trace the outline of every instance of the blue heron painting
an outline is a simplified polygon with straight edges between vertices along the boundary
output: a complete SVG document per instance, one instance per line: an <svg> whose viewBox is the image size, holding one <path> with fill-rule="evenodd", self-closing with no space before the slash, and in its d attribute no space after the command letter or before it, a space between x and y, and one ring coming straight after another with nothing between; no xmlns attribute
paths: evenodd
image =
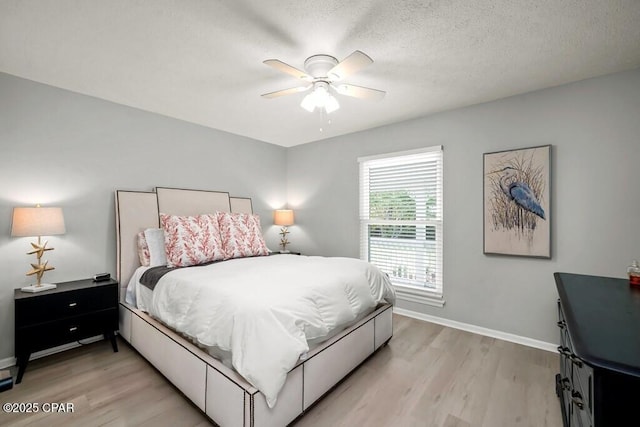
<svg viewBox="0 0 640 427"><path fill-rule="evenodd" d="M549 258L551 245L550 222L550 165L551 145L489 153L484 153L484 253L542 257Z"/></svg>

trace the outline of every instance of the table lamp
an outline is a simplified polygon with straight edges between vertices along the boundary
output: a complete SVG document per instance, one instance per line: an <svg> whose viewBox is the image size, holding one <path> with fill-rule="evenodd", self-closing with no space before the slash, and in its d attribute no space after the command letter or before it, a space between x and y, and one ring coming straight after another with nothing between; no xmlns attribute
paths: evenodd
<svg viewBox="0 0 640 427"><path fill-rule="evenodd" d="M46 284L41 283L42 276L47 271L55 269L45 260L43 264L41 259L44 252L53 250L55 248L47 248L47 241L41 242L41 236L45 236L60 235L65 233L65 226L62 209L58 207L41 207L38 205L35 207L18 207L14 208L13 213L11 236L16 237L38 237L37 243L30 243L33 248L27 255L37 254L37 264L31 263L32 270L26 273L27 276L36 275L37 279L37 284L21 288L22 292L38 292L56 288L55 284Z"/></svg>
<svg viewBox="0 0 640 427"><path fill-rule="evenodd" d="M294 215L293 210L285 209L280 210L276 210L274 213L274 224L277 225L282 226L280 233L281 237L280 246L282 246L282 250L280 250L280 253L289 253L285 246L290 243L286 237L289 232L287 227L294 224Z"/></svg>

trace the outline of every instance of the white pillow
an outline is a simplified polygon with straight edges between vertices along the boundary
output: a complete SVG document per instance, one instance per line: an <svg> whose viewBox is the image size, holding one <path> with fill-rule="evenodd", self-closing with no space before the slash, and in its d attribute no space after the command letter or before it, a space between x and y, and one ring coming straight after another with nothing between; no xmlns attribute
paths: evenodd
<svg viewBox="0 0 640 427"><path fill-rule="evenodd" d="M149 251L150 257L150 261L149 266L151 267L167 265L167 260L165 252L164 237L164 233L163 229L157 228L147 229L144 232L145 237Z"/></svg>

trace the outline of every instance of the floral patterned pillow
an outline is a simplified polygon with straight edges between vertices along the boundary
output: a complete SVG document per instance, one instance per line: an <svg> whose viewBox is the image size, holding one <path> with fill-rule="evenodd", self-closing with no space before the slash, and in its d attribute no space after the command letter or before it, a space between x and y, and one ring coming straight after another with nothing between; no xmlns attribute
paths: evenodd
<svg viewBox="0 0 640 427"><path fill-rule="evenodd" d="M168 267L183 267L202 264L213 261L224 259L224 255L218 222L215 214L208 214L193 216L181 216L169 215L160 213L161 226L165 234L165 249Z"/></svg>
<svg viewBox="0 0 640 427"><path fill-rule="evenodd" d="M150 266L150 251L145 237L144 232L139 232L137 235L137 247L140 265L146 267Z"/></svg>
<svg viewBox="0 0 640 427"><path fill-rule="evenodd" d="M269 255L269 250L267 247L262 235L259 216L243 213L232 213L218 212L217 214L225 259Z"/></svg>

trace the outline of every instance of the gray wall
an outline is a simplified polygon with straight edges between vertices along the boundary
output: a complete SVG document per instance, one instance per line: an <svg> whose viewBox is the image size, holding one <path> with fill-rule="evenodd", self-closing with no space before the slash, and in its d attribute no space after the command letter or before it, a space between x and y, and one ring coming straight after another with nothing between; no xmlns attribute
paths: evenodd
<svg viewBox="0 0 640 427"><path fill-rule="evenodd" d="M67 229L64 236L53 236L48 241L56 249L45 256L56 269L45 274L46 281L62 281L90 277L93 273L106 271L115 275L114 189L150 190L156 186L165 186L230 191L232 195L252 197L256 213L260 214L268 245L275 250L278 246L278 228L272 225L272 209L282 207L286 202L286 152L284 148L81 95L0 73L0 270L0 360L13 356L14 314L13 289L32 283L32 277L24 276L35 256L26 256L31 238L10 238L11 216L13 206L47 205L63 207Z"/></svg>
<svg viewBox="0 0 640 427"><path fill-rule="evenodd" d="M399 307L548 342L557 342L555 302L557 298L552 272L558 271L624 277L631 259L640 257L640 86L640 69L589 80L357 133L326 141L293 147L287 151L288 203L296 211L296 225L291 228L292 249L311 254L359 257L358 182L357 157L437 145L444 145L444 291L446 303L444 308L427 307L404 302ZM552 260L482 255L482 153L545 144L552 144Z"/></svg>

